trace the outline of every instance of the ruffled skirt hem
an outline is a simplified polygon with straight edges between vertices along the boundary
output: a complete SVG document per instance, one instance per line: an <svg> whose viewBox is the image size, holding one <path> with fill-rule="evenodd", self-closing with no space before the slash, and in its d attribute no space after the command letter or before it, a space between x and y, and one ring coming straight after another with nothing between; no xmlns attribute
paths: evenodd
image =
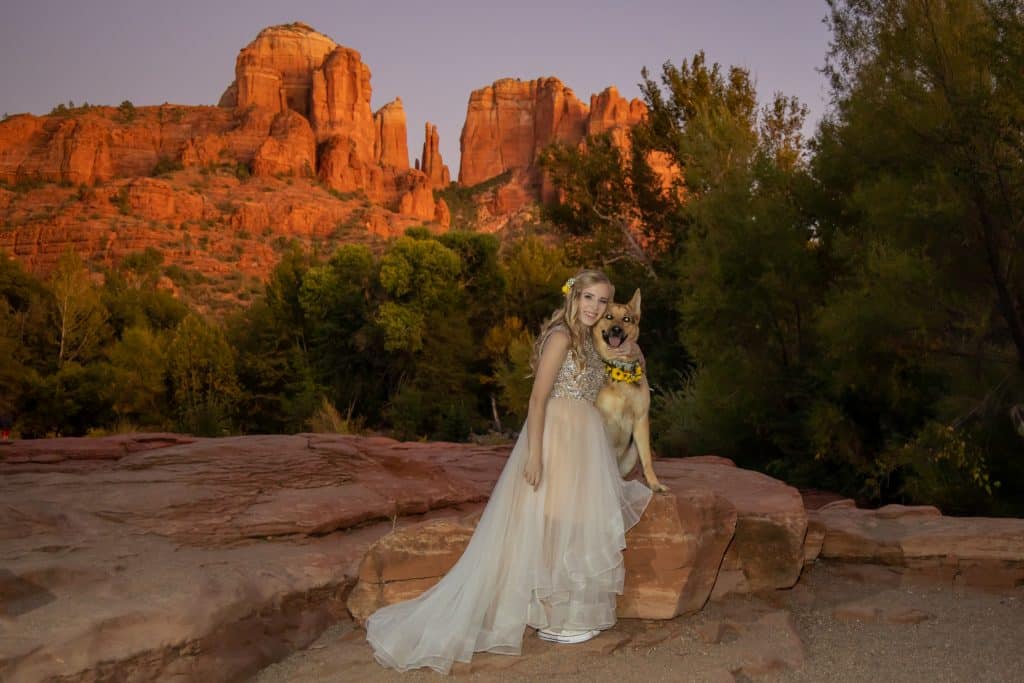
<svg viewBox="0 0 1024 683"><path fill-rule="evenodd" d="M622 592L624 578L623 553L626 531L638 521L652 494L642 483L622 480L596 408L589 402L565 398L549 399L544 432L541 484L534 490L521 475L528 455L528 433L523 429L463 556L439 583L415 599L380 609L367 622L367 637L380 664L402 671L425 666L446 674L454 661L469 662L475 651L519 655L526 626L537 628L606 629L615 624L616 595Z"/></svg>

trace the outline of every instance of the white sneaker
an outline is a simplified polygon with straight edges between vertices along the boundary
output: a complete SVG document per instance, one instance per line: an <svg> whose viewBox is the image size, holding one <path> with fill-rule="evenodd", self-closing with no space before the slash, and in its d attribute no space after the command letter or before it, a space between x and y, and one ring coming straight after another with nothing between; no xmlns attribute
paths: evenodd
<svg viewBox="0 0 1024 683"><path fill-rule="evenodd" d="M597 630L546 629L541 629L536 632L539 638L548 642L555 642L565 644L573 644L585 642L593 638L601 632Z"/></svg>

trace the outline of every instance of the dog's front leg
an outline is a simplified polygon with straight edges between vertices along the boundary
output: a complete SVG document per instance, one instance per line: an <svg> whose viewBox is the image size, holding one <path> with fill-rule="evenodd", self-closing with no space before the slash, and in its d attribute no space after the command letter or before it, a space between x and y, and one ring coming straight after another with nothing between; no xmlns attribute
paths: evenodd
<svg viewBox="0 0 1024 683"><path fill-rule="evenodd" d="M639 455L644 476L649 487L656 492L665 492L669 489L660 483L653 469L652 454L650 443L650 436L649 417L645 414L638 418L634 426L633 438Z"/></svg>

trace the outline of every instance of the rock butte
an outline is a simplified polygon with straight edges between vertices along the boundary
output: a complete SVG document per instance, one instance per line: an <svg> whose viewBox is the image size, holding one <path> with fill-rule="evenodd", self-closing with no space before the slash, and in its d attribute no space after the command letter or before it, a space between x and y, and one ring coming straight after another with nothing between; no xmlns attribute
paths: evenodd
<svg viewBox="0 0 1024 683"><path fill-rule="evenodd" d="M207 680L241 679L315 640L329 626L352 616L361 620L376 606L415 595L437 580L457 558L508 455L509 447L443 443L403 443L384 438L309 434L202 439L173 434L140 434L115 437L26 441L2 448L0 467L0 680L185 678ZM966 585L1014 586L1024 580L1024 520L945 518L932 508L856 509L848 500L806 512L798 491L767 476L734 467L730 461L714 457L658 461L655 468L672 493L658 496L628 538L626 590L620 601L621 616L660 619L693 612L732 593L764 595L796 585L804 566L822 559L889 574L918 573ZM837 617L903 623L925 620L929 615L854 604L837 610Z"/></svg>

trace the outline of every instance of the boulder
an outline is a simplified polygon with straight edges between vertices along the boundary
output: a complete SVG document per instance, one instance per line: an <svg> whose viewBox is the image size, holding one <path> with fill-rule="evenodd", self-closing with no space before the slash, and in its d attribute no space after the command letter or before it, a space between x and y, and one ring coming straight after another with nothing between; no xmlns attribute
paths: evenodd
<svg viewBox="0 0 1024 683"><path fill-rule="evenodd" d="M796 489L766 475L735 467L728 459L684 458L659 460L654 464L659 479L677 493L694 490L709 491L725 499L736 510L735 534L725 554L712 597L718 598L734 592L746 593L769 589L790 588L798 580L804 564L804 543L808 525L807 515L800 494Z"/></svg>
<svg viewBox="0 0 1024 683"><path fill-rule="evenodd" d="M1000 518L948 517L932 506L887 506L874 510L857 509L851 500L832 502L808 514L825 529L820 557L845 562L881 564L928 575L958 584L1000 587L1018 586L1024 582L1024 519Z"/></svg>
<svg viewBox="0 0 1024 683"><path fill-rule="evenodd" d="M390 533L371 546L360 565L357 583L350 594L347 602L348 610L358 623L363 624L372 613L384 606L416 597L437 583L460 558L472 535L478 519L469 520L449 519L428 522Z"/></svg>
<svg viewBox="0 0 1024 683"><path fill-rule="evenodd" d="M732 538L737 522L736 510L725 499L710 492L690 489L672 493L655 495L638 524L626 534L627 547L623 554L626 573L624 589L617 606L617 614L622 617L653 619L671 619L679 615L698 611L704 606L714 587L723 555Z"/></svg>

